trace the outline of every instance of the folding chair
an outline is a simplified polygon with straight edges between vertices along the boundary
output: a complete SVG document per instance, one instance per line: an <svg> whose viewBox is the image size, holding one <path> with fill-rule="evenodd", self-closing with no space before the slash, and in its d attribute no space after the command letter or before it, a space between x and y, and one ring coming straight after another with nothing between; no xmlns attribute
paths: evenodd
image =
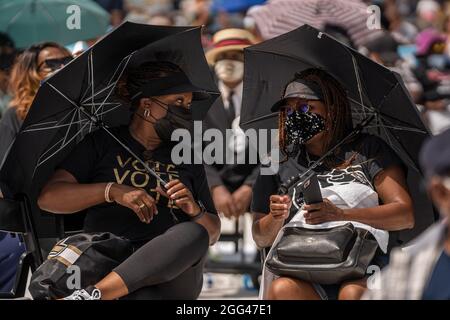
<svg viewBox="0 0 450 320"><path fill-rule="evenodd" d="M29 201L26 196L22 195L15 200L0 199L0 231L14 233L18 234L25 244L26 251L21 256L16 274L15 282L11 291L0 293L0 298L5 299L11 299L24 297L25 293L29 270L34 271L43 261L41 249L37 236L34 222L31 213L31 209Z"/></svg>

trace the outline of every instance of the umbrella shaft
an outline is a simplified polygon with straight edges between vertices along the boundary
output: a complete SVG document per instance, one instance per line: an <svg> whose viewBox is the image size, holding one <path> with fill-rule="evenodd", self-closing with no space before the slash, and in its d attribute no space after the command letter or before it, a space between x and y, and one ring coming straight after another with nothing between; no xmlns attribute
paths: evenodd
<svg viewBox="0 0 450 320"><path fill-rule="evenodd" d="M106 132L118 143L138 161L147 171L149 173L153 176L159 181L160 181L163 187L168 183L163 179L145 162L137 155L125 144L113 134L105 124L94 115L93 115L83 107L79 107L79 108L94 124L102 129Z"/></svg>
<svg viewBox="0 0 450 320"><path fill-rule="evenodd" d="M168 183L158 175L154 170L150 168L146 162L145 162L138 156L127 146L111 132L110 131L105 125L101 125L100 127L105 131L117 142L127 151L141 164L143 165L146 170L158 180L162 183L163 187L164 186Z"/></svg>
<svg viewBox="0 0 450 320"><path fill-rule="evenodd" d="M358 135L362 130L366 126L372 121L375 115L371 115L363 120L357 127L338 143L333 147L329 150L316 161L303 173L296 176L293 176L280 186L278 193L280 195L284 195L288 193L289 189L302 179L312 172L316 167L322 163L322 161L338 148L350 139Z"/></svg>

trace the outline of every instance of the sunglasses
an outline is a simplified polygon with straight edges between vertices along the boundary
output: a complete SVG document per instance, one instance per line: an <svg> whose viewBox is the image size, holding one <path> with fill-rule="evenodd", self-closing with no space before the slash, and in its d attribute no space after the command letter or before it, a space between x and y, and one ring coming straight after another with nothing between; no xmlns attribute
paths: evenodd
<svg viewBox="0 0 450 320"><path fill-rule="evenodd" d="M66 57L54 59L47 59L42 62L38 67L40 70L45 64L46 68L47 68L53 71L54 71L61 68L66 65L73 60L73 57L69 56Z"/></svg>
<svg viewBox="0 0 450 320"><path fill-rule="evenodd" d="M296 112L306 113L310 111L312 106L310 104L303 102L298 101L295 105L288 105L284 106L284 110L286 111L287 115L290 115Z"/></svg>

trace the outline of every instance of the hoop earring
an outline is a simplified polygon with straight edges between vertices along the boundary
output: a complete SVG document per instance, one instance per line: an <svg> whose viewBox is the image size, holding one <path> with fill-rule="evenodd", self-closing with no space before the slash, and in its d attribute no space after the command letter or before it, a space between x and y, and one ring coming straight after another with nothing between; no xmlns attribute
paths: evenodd
<svg viewBox="0 0 450 320"><path fill-rule="evenodd" d="M151 115L150 109L146 108L144 110L144 117L147 118Z"/></svg>

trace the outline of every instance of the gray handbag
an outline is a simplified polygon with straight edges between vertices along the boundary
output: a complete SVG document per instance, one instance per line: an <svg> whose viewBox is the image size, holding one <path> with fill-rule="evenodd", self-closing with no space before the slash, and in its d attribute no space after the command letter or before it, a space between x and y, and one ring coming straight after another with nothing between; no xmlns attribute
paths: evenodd
<svg viewBox="0 0 450 320"><path fill-rule="evenodd" d="M378 246L377 242L370 232L364 229L354 227L352 223L328 229L308 229L300 227L286 226L282 238L270 252L266 261L267 268L273 273L279 276L286 276L319 284L338 284L344 281L358 279L365 276L367 268L374 257Z"/></svg>

